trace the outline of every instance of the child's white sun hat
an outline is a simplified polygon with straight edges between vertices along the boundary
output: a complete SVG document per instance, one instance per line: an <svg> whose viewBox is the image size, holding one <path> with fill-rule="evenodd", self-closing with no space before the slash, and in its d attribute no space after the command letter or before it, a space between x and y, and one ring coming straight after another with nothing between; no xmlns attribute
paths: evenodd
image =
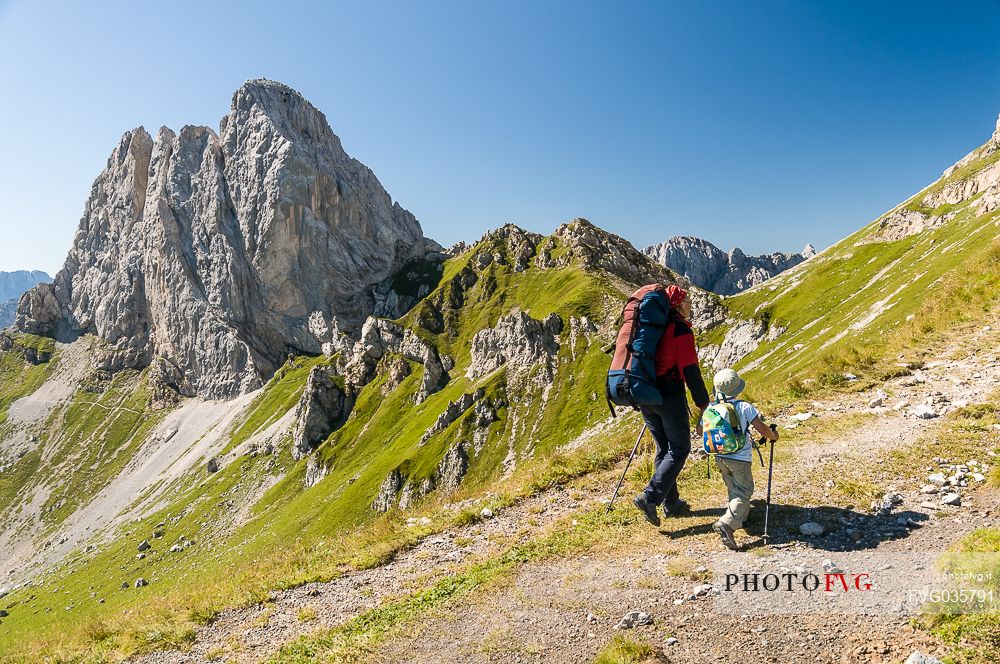
<svg viewBox="0 0 1000 664"><path fill-rule="evenodd" d="M714 386L716 391L729 398L735 398L745 389L745 382L732 368L725 368L716 373L713 379Z"/></svg>

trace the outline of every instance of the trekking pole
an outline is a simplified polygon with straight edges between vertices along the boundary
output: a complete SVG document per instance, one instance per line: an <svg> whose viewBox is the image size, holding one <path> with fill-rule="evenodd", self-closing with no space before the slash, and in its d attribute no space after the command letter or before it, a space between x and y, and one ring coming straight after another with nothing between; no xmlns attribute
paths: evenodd
<svg viewBox="0 0 1000 664"><path fill-rule="evenodd" d="M626 466L620 479L615 489L612 497L607 507L606 514L609 514L612 508L613 503L616 498L623 483L630 465L636 454L643 435L647 427L645 423L642 428L627 462Z"/></svg>
<svg viewBox="0 0 1000 664"><path fill-rule="evenodd" d="M767 541L769 536L768 533L768 528L769 510L771 499L773 463L774 441L769 441L770 445L768 469L768 477L766 501L763 540ZM773 431L776 427L772 423L771 427Z"/></svg>

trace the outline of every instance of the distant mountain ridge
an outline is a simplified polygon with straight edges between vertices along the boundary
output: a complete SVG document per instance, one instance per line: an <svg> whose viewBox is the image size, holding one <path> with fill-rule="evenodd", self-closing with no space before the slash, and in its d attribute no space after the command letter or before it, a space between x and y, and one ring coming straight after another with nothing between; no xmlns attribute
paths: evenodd
<svg viewBox="0 0 1000 664"><path fill-rule="evenodd" d="M52 281L51 277L44 271L32 270L20 270L16 271L0 271L0 301L5 302L10 299L18 298L25 292L40 283Z"/></svg>
<svg viewBox="0 0 1000 664"><path fill-rule="evenodd" d="M776 252L769 255L748 256L738 247L726 253L707 240L688 236L673 236L664 242L642 249L644 253L662 265L683 276L699 287L721 295L733 295L759 284L815 255L815 248L809 243L800 254L792 254Z"/></svg>
<svg viewBox="0 0 1000 664"><path fill-rule="evenodd" d="M40 283L48 283L53 280L46 272L35 270L21 270L9 272L0 271L0 329L13 324L18 300L22 294Z"/></svg>

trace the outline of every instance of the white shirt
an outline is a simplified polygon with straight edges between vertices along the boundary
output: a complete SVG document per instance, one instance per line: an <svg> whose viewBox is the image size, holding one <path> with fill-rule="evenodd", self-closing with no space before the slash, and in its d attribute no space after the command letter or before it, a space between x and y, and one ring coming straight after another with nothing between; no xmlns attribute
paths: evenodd
<svg viewBox="0 0 1000 664"><path fill-rule="evenodd" d="M753 447L752 442L754 438L751 428L751 423L758 417L760 413L753 405L748 402L736 399L729 401L734 407L738 415L741 427L746 437L746 442L743 448L736 452L720 456L724 458L751 462L753 458Z"/></svg>

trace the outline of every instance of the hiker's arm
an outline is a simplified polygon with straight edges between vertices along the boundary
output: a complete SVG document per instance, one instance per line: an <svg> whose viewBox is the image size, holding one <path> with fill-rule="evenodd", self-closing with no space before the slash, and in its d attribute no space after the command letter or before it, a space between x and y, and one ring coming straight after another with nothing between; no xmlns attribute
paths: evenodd
<svg viewBox="0 0 1000 664"><path fill-rule="evenodd" d="M699 408L699 412L697 416L696 433L697 437L700 439L703 435L702 417L707 407L703 406Z"/></svg>
<svg viewBox="0 0 1000 664"><path fill-rule="evenodd" d="M696 431L696 435L700 438L703 434L703 429L701 423L702 416L707 408L709 402L709 398L699 366L696 364L685 367L684 373L685 379L693 399L698 409Z"/></svg>
<svg viewBox="0 0 1000 664"><path fill-rule="evenodd" d="M689 332L675 338L677 346L676 351L676 357L677 365L681 370L684 380L687 385L695 404L703 411L709 403L710 399L701 372L693 333Z"/></svg>
<svg viewBox="0 0 1000 664"><path fill-rule="evenodd" d="M689 389L695 404L703 411L709 403L709 395L703 379L699 365L695 363L684 367L683 372L685 382Z"/></svg>
<svg viewBox="0 0 1000 664"><path fill-rule="evenodd" d="M773 442L778 440L778 434L776 430L771 428L765 424L763 419L759 414L751 423L756 431L765 438Z"/></svg>

